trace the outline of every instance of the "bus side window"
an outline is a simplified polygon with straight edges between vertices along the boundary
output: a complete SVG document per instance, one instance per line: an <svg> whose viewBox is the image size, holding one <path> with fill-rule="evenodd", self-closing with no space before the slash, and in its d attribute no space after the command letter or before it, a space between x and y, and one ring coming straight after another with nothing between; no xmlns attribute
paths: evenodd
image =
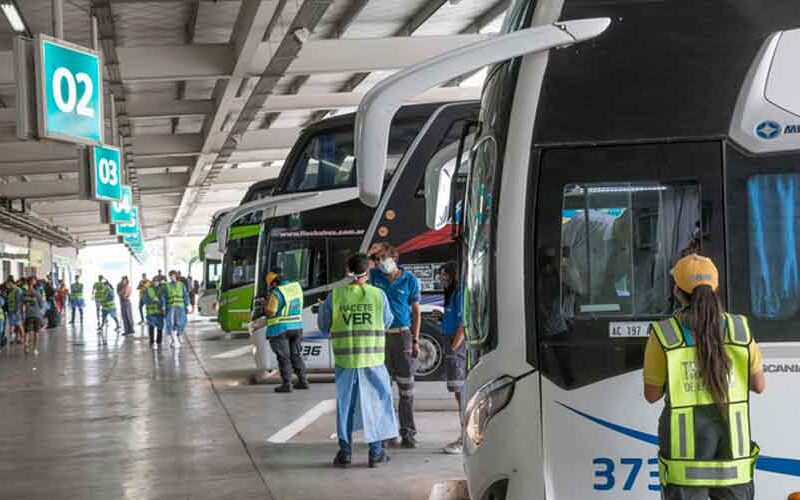
<svg viewBox="0 0 800 500"><path fill-rule="evenodd" d="M626 316L662 316L671 313L674 308L669 271L681 255L699 250L701 237L699 188L694 184L621 183L617 184L572 184L565 186L561 219L561 307L567 317Z"/></svg>

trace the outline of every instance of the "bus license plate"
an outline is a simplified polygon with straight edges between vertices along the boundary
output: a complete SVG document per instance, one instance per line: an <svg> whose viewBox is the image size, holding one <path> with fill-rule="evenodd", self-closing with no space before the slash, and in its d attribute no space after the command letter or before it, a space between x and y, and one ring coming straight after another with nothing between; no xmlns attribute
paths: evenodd
<svg viewBox="0 0 800 500"><path fill-rule="evenodd" d="M649 332L650 322L609 322L609 337L614 338L643 338L647 337Z"/></svg>

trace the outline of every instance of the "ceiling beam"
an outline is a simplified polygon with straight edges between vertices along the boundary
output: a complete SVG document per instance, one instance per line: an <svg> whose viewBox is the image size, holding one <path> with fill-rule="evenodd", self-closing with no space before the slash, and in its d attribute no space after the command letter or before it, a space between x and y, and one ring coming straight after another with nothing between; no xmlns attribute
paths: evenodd
<svg viewBox="0 0 800 500"><path fill-rule="evenodd" d="M174 118L188 116L202 116L214 112L214 100L170 100L147 98L128 98L126 102L127 113L129 118L134 119L169 118Z"/></svg>

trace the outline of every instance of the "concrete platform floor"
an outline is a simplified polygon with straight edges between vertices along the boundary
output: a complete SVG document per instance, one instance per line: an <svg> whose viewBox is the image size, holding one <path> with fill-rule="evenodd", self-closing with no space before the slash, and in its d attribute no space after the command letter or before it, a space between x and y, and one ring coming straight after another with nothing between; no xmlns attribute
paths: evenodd
<svg viewBox="0 0 800 500"><path fill-rule="evenodd" d="M67 326L44 332L37 357L23 354L21 346L8 346L0 358L0 499L277 499L341 499L424 500L436 482L463 478L461 458L442 455L438 450L458 433L455 408L442 383L418 384L420 447L415 450L391 450L392 462L382 469L366 469L366 447L360 447L353 469L341 471L329 465L336 450L334 416L324 415L283 444L267 443L267 439L325 400L335 398L331 382L313 384L311 390L285 395L274 394L271 386L253 386L246 383L253 357L241 353L248 340L223 337L215 324L202 319L190 322L187 343L173 350L167 345L151 351L143 328L132 338L110 336L108 346L98 346L91 310L84 328Z"/></svg>

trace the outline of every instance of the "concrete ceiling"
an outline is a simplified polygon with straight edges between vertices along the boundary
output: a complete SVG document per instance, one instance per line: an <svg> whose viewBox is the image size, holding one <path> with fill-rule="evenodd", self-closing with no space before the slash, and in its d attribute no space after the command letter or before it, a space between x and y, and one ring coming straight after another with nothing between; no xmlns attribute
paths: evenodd
<svg viewBox="0 0 800 500"><path fill-rule="evenodd" d="M90 14L97 16L106 70L107 103L113 98L130 177L141 211L145 238L206 233L211 215L219 209L237 204L250 184L275 176L303 126L329 115L353 109L371 86L388 74L437 54L480 39L498 30L509 0L207 0L64 0L64 38L75 43L90 46ZM12 33L5 19L0 18L0 197L27 199L36 215L75 234L83 242L111 241L107 225L100 224L98 204L77 199L77 159L74 145L16 141L14 129L14 76L11 54ZM18 2L32 33L51 33L51 0L24 0ZM422 102L477 97L481 80L473 78L463 85L440 88L418 98ZM299 26L309 29L311 35L302 43L294 34Z"/></svg>

